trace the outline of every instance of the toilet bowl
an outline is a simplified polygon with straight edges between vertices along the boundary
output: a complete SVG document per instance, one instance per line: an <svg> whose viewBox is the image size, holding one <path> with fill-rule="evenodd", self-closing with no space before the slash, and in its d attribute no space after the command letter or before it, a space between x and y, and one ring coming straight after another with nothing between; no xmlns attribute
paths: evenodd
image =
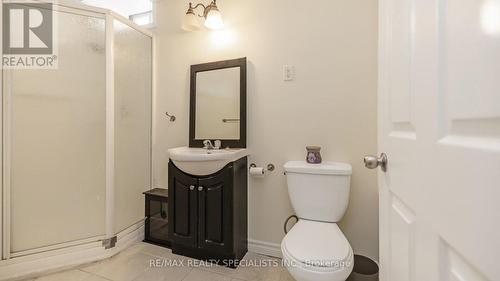
<svg viewBox="0 0 500 281"><path fill-rule="evenodd" d="M345 281L351 272L353 267L353 251L348 241L335 223L328 223L302 220L300 220L290 231L283 240L281 244L284 265L293 277L299 281Z"/></svg>
<svg viewBox="0 0 500 281"><path fill-rule="evenodd" d="M309 164L304 161L290 161L284 165L289 193L292 205L299 220L287 234L281 244L284 265L296 281L345 281L352 271L354 264L354 254L348 241L336 223L342 218L346 210L349 197L351 166L347 164L332 162L325 162L321 164Z"/></svg>

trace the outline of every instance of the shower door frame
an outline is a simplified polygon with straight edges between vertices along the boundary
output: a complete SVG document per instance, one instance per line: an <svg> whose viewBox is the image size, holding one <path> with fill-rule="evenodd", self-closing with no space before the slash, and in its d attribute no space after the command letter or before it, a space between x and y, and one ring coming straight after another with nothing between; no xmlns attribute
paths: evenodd
<svg viewBox="0 0 500 281"><path fill-rule="evenodd" d="M11 254L10 237L11 228L10 223L11 210L10 193L10 154L11 120L10 115L12 103L8 103L10 99L10 91L4 93L4 75L7 70L3 70L3 62L0 66L0 90L2 105L0 109L0 138L2 142L1 148L0 175L1 188L0 197L0 217L1 221L0 228L0 268L4 259L12 262L19 259L19 263L23 262L23 258L29 256L34 259L43 258L46 254L56 250L83 247L87 244L87 248L99 246L102 239L108 239L127 235L132 231L127 229L118 234L114 230L114 161L115 147L114 130L115 112L114 108L115 98L114 86L115 82L114 72L115 66L113 53L114 43L114 21L116 20L151 38L151 104L150 153L150 188L152 188L154 167L153 154L155 131L155 118L156 80L156 40L152 31L137 25L126 18L109 10L60 0L53 6L55 11L76 13L80 15L101 18L105 20L106 68L106 144L106 178L105 223L104 236L92 237L23 251ZM2 30L3 18L3 5L0 5L0 30ZM3 42L0 46L0 54L3 54ZM51 2L41 0L38 2ZM132 224L131 228L137 226Z"/></svg>

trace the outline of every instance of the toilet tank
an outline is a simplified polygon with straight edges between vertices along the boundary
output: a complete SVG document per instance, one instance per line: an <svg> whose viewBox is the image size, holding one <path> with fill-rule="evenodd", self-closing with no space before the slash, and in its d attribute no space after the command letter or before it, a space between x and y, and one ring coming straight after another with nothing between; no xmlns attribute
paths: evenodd
<svg viewBox="0 0 500 281"><path fill-rule="evenodd" d="M327 222L338 222L344 215L348 205L350 189L350 179L352 172L352 168L349 164L333 162L324 162L320 164L310 164L304 161L289 161L284 166L286 174L289 196L293 207L296 214L299 218L303 219Z"/></svg>

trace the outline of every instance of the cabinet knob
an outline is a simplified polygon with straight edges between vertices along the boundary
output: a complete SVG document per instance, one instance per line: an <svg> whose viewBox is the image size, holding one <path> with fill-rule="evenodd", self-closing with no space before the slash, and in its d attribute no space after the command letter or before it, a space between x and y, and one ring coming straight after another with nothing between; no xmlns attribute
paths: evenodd
<svg viewBox="0 0 500 281"><path fill-rule="evenodd" d="M195 186L193 185L192 184L189 188L191 191L195 189Z"/></svg>
<svg viewBox="0 0 500 281"><path fill-rule="evenodd" d="M198 189L198 191L202 191L203 190L203 186L199 186Z"/></svg>

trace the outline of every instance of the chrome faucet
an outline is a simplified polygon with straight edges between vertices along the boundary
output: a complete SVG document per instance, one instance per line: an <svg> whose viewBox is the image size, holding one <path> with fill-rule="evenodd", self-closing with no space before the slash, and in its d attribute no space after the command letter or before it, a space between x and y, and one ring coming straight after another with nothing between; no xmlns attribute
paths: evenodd
<svg viewBox="0 0 500 281"><path fill-rule="evenodd" d="M203 141L204 147L205 149L210 150L214 150L215 148L216 147L212 144L211 140L205 140Z"/></svg>
<svg viewBox="0 0 500 281"><path fill-rule="evenodd" d="M204 147L202 147L208 150L215 150L220 149L221 145L221 141L219 140L215 140L214 144L216 145L212 144L211 140L205 140L203 141Z"/></svg>

